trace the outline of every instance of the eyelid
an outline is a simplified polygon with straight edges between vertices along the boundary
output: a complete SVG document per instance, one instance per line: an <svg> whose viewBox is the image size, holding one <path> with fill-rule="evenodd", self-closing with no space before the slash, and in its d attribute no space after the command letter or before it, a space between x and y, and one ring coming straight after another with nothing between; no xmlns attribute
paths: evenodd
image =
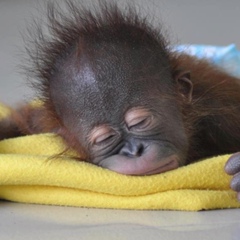
<svg viewBox="0 0 240 240"><path fill-rule="evenodd" d="M143 116L141 117L137 117L132 120L127 124L128 128L130 128L142 123L143 122L151 118L149 117L151 116Z"/></svg>
<svg viewBox="0 0 240 240"><path fill-rule="evenodd" d="M103 142L109 138L114 136L118 134L117 133L115 130L108 126L100 126L93 129L93 130L90 135L89 140L90 143L94 145L101 144L99 143Z"/></svg>
<svg viewBox="0 0 240 240"><path fill-rule="evenodd" d="M152 113L145 109L137 108L139 109L133 109L126 114L125 117L125 122L128 128L134 127L135 126L139 124L144 121L148 120L152 120L153 116Z"/></svg>
<svg viewBox="0 0 240 240"><path fill-rule="evenodd" d="M127 122L131 120L131 119L135 117L136 113L139 113L136 115L145 116L150 115L151 113L151 112L145 109L141 108L134 108L130 110L125 114L125 121L127 121Z"/></svg>
<svg viewBox="0 0 240 240"><path fill-rule="evenodd" d="M130 131L134 131L136 132L150 130L151 126L155 125L153 123L152 116L147 116L149 117L142 118L142 119L138 121L133 125L128 126L128 130Z"/></svg>
<svg viewBox="0 0 240 240"><path fill-rule="evenodd" d="M115 134L110 132L105 134L101 134L101 135L96 137L94 143L94 144L98 144L103 142L107 140L108 139L109 139L114 136L115 136Z"/></svg>

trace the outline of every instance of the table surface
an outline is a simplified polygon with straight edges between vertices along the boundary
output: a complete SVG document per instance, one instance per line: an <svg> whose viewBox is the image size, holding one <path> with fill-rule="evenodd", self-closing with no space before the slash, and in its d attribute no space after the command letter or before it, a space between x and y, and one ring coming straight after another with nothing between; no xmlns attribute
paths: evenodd
<svg viewBox="0 0 240 240"><path fill-rule="evenodd" d="M0 240L19 240L46 239L57 240L66 239L70 240L81 239L87 240L102 239L133 239L144 240L149 239L153 240L162 239L167 240L173 239L184 240L188 239L201 240L213 239L222 240L240 240L240 209L218 210L193 212L171 211L149 211L94 209L67 207L36 205L5 202L0 202Z"/></svg>

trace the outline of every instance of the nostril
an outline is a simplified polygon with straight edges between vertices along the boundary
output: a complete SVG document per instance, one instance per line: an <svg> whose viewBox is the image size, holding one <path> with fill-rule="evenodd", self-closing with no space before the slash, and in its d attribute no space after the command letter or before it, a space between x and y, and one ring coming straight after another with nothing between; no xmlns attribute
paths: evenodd
<svg viewBox="0 0 240 240"><path fill-rule="evenodd" d="M140 144L138 147L136 154L136 156L141 156L142 155L144 151L144 147L143 144Z"/></svg>
<svg viewBox="0 0 240 240"><path fill-rule="evenodd" d="M120 151L119 154L124 155L128 157L139 157L143 155L144 151L144 145L141 143L135 144L137 143L126 143Z"/></svg>

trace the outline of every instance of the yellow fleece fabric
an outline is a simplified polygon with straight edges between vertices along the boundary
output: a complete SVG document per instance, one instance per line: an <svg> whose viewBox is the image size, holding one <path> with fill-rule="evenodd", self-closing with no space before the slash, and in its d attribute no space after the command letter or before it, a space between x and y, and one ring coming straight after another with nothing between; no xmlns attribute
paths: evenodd
<svg viewBox="0 0 240 240"><path fill-rule="evenodd" d="M0 141L0 199L8 200L17 202L58 205L87 207L104 208L127 209L160 209L183 210L193 211L205 209L234 208L240 208L240 204L236 198L236 193L229 189L230 178L224 171L224 165L229 156L227 155L216 157L195 163L163 174L148 176L125 176L96 166L92 164L71 159L67 157L55 156L64 150L64 144L60 138L52 134L40 134L29 136L21 137ZM6 116L9 112L5 107L0 105L0 117Z"/></svg>

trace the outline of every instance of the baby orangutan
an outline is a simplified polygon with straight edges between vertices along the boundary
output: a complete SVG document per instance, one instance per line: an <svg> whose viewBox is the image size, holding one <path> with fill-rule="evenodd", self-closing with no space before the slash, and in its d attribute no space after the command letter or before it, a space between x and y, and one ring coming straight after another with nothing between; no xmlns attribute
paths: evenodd
<svg viewBox="0 0 240 240"><path fill-rule="evenodd" d="M63 137L67 145L80 153L88 161L99 166L124 174L135 175L145 175L156 174L172 170L200 159L221 154L236 152L240 150L240 80L227 74L223 71L203 60L199 60L191 56L172 52L160 29L151 27L145 18L140 18L132 8L127 11L122 11L114 4L102 4L100 11L92 12L68 2L70 16L64 16L53 5L49 6L49 23L50 39L41 32L36 42L36 50L28 49L34 66L33 71L35 75L35 89L39 92L38 97L43 103L42 107L34 108L28 105L15 110L10 117L0 121L0 139L45 132L54 132ZM236 191L240 201L240 153L235 153L227 163L225 169L228 174L234 175L231 184L232 189Z"/></svg>

